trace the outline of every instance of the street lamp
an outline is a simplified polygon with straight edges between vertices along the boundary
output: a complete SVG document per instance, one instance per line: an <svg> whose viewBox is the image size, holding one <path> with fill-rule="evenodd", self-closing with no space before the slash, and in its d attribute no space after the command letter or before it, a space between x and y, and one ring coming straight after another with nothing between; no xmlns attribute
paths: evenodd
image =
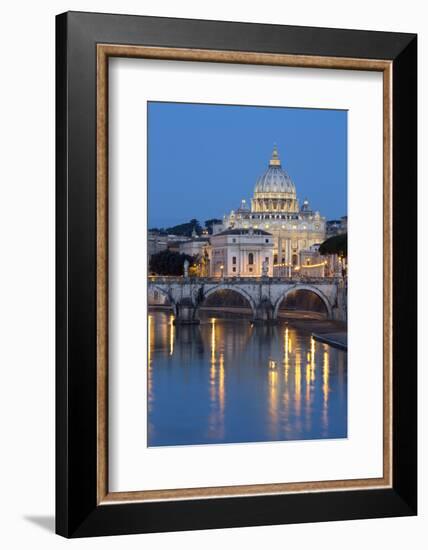
<svg viewBox="0 0 428 550"><path fill-rule="evenodd" d="M223 277L224 269L224 265L222 265L224 264L220 265L221 277L222 279Z"/></svg>

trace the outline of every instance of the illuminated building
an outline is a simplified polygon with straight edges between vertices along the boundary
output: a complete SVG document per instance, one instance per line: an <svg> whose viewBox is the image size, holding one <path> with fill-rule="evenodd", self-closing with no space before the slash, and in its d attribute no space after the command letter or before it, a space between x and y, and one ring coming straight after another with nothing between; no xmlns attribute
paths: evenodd
<svg viewBox="0 0 428 550"><path fill-rule="evenodd" d="M326 222L326 238L328 238L339 235L347 233L347 216L343 216L338 220L330 220Z"/></svg>
<svg viewBox="0 0 428 550"><path fill-rule="evenodd" d="M325 239L326 233L326 219L318 212L311 209L309 201L305 199L300 207L295 186L290 177L282 167L277 149L275 145L267 170L256 182L250 209L244 199L236 211L232 210L229 215L224 217L222 225L217 225L212 228L215 234L231 229L262 230L271 234L273 238L273 264L288 268L288 276L292 275L292 271L301 265L301 251L310 249L313 245L322 243ZM268 272L272 275L273 271Z"/></svg>
<svg viewBox="0 0 428 550"><path fill-rule="evenodd" d="M163 235L156 231L150 230L148 233L147 245L147 249L149 257L162 251L166 250L168 247L168 239L167 235Z"/></svg>
<svg viewBox="0 0 428 550"><path fill-rule="evenodd" d="M222 231L211 236L210 240L211 244L210 251L210 273L212 277L248 277L273 276L273 236L266 231L258 229L233 228Z"/></svg>
<svg viewBox="0 0 428 550"><path fill-rule="evenodd" d="M210 239L206 236L200 237L194 234L190 239L183 241L179 243L179 252L191 256L197 256L202 257L205 248L209 243Z"/></svg>

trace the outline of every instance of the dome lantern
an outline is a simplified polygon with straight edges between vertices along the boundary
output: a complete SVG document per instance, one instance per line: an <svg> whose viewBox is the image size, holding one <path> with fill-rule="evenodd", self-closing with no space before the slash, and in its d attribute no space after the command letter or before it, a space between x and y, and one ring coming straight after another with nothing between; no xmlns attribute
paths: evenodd
<svg viewBox="0 0 428 550"><path fill-rule="evenodd" d="M281 166L281 162L279 158L278 150L276 144L274 144L273 153L272 151L272 156L269 163L270 166Z"/></svg>

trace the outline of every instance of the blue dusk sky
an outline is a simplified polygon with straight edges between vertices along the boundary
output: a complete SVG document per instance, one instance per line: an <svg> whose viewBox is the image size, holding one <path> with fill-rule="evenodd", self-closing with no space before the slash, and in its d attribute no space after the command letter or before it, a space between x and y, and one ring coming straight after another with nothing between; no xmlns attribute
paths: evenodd
<svg viewBox="0 0 428 550"><path fill-rule="evenodd" d="M202 223L209 218L220 218L231 210L239 207L241 200L245 198L249 204L257 178L266 170L275 142L278 148L282 166L294 182L300 205L306 197L313 208L331 220L347 214L347 112L338 110L304 109L276 107L260 107L150 102L148 108L148 143L149 227L169 227L196 218Z"/></svg>

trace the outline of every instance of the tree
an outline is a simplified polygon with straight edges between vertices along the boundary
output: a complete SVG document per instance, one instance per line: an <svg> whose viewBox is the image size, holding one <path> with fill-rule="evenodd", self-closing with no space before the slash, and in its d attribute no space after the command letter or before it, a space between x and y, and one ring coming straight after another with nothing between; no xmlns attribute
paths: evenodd
<svg viewBox="0 0 428 550"><path fill-rule="evenodd" d="M322 243L319 248L320 255L336 254L343 257L347 257L347 233L346 233L331 237Z"/></svg>
<svg viewBox="0 0 428 550"><path fill-rule="evenodd" d="M169 234L173 234L175 235L191 237L194 230L198 235L202 235L202 227L197 219L191 219L189 222L170 227L165 230Z"/></svg>
<svg viewBox="0 0 428 550"><path fill-rule="evenodd" d="M190 267L194 262L194 257L185 254L181 254L177 252L173 252L167 249L151 256L150 261L150 272L159 275L182 276L184 272L184 261L188 259Z"/></svg>
<svg viewBox="0 0 428 550"><path fill-rule="evenodd" d="M162 228L149 228L149 231L153 233L156 233L160 235L165 236L167 235L167 232Z"/></svg>

